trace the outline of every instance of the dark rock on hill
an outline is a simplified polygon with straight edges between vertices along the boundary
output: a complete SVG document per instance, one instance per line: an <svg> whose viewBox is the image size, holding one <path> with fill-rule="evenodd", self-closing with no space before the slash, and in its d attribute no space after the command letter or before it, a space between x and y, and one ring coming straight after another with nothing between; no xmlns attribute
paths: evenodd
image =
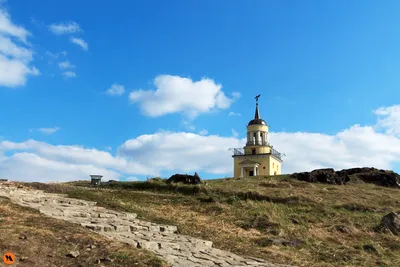
<svg viewBox="0 0 400 267"><path fill-rule="evenodd" d="M389 187L396 187L400 188L400 175L392 171L383 170L379 170L374 168L368 168L355 168L344 170L339 171L336 173L340 176L346 176L348 177L352 175L361 180L368 183L373 183L377 185Z"/></svg>
<svg viewBox="0 0 400 267"><path fill-rule="evenodd" d="M303 181L311 182L316 183L339 184L344 184L348 182L349 178L345 176L339 176L332 168L329 168L325 169L319 169L308 172L295 173L290 176L290 177Z"/></svg>
<svg viewBox="0 0 400 267"><path fill-rule="evenodd" d="M167 183L171 183L174 182L176 183L181 182L187 184L200 184L201 182L201 180L196 171L194 175L182 174L175 174L170 177L167 181Z"/></svg>
<svg viewBox="0 0 400 267"><path fill-rule="evenodd" d="M381 228L389 230L391 232L396 235L400 235L400 215L399 213L391 212L383 217L381 223Z"/></svg>
<svg viewBox="0 0 400 267"><path fill-rule="evenodd" d="M317 183L338 184L345 184L352 180L356 181L357 180L382 186L400 188L400 175L392 171L383 170L379 170L375 168L366 168L354 168L335 171L331 168L314 170L310 172L304 172L291 174L290 177L296 179L304 181Z"/></svg>

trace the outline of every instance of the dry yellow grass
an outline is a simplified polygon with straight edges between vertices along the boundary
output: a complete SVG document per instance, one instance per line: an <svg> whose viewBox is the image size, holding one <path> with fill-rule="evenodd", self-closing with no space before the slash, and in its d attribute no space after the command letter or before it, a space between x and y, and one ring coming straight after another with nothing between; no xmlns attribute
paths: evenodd
<svg viewBox="0 0 400 267"><path fill-rule="evenodd" d="M226 179L207 181L207 185L194 186L178 185L169 185L162 182L144 182L116 183L104 185L104 189L86 189L87 182L75 183L76 187L64 187L69 196L95 201L104 206L138 213L141 218L153 221L178 225L179 232L213 241L215 247L244 255L260 257L276 263L284 263L310 267L315 266L400 266L400 237L387 233L376 232L374 228L379 224L382 217L389 212L400 210L400 191L368 184L331 185L306 183L283 176L264 178ZM268 239L300 240L301 244L296 247L272 244ZM61 189L47 187L47 190L56 191Z"/></svg>
<svg viewBox="0 0 400 267"><path fill-rule="evenodd" d="M0 198L0 252L2 253L0 266L6 266L2 261L2 255L8 251L12 252L16 257L15 263L8 266L44 267L51 266L113 266L167 266L162 261L155 257L152 253L134 248L130 246L108 240L77 225L43 216L35 210L23 207L13 204L6 198ZM80 255L76 258L67 257L66 254L72 251L79 251ZM109 256L114 262L104 261L99 265L98 260ZM87 248L92 245L96 247Z"/></svg>

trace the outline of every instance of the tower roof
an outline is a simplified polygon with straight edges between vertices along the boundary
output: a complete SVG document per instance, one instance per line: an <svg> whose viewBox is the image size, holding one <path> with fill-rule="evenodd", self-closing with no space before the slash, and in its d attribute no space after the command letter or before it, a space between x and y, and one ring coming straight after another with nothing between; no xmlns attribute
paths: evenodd
<svg viewBox="0 0 400 267"><path fill-rule="evenodd" d="M265 121L262 119L261 119L258 106L258 98L261 96L259 95L257 96L256 97L256 107L254 119L249 122L248 126L253 125L267 125Z"/></svg>

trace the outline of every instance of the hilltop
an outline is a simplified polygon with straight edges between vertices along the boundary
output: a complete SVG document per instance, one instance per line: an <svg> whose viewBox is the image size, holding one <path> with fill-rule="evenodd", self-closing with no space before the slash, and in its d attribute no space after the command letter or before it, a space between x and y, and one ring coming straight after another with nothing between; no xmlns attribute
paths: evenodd
<svg viewBox="0 0 400 267"><path fill-rule="evenodd" d="M386 231L377 230L382 217L393 211L399 211L400 203L399 189L380 186L358 180L342 185L304 182L296 179L289 175L266 177L252 177L237 179L228 178L224 179L208 180L198 185L188 185L175 183L169 184L163 179L156 178L143 182L116 182L104 183L98 188L90 188L88 180L63 184L51 184L31 183L30 186L50 192L66 193L71 197L94 201L99 205L118 210L138 213L138 217L151 221L176 225L181 233L213 241L215 247L239 254L263 258L272 262L306 266L400 266L400 237Z"/></svg>

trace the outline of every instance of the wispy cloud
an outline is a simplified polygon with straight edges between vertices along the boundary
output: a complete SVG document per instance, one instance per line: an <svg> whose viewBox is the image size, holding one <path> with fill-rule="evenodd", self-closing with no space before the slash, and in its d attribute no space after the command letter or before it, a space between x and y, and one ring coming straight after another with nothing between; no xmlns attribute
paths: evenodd
<svg viewBox="0 0 400 267"><path fill-rule="evenodd" d="M14 24L11 20L10 15L5 11L7 10L0 8L0 33L8 36L12 36L17 38L26 43L27 39L27 37L32 34L29 32L24 28L20 26Z"/></svg>
<svg viewBox="0 0 400 267"><path fill-rule="evenodd" d="M66 71L62 73L63 76L67 78L73 78L77 76L75 72L71 71Z"/></svg>
<svg viewBox="0 0 400 267"><path fill-rule="evenodd" d="M70 41L73 43L79 46L84 50L87 51L88 49L88 43L82 39L80 38L72 37L71 36Z"/></svg>
<svg viewBox="0 0 400 267"><path fill-rule="evenodd" d="M233 112L229 112L229 114L227 115L232 116L243 116L239 113Z"/></svg>
<svg viewBox="0 0 400 267"><path fill-rule="evenodd" d="M49 128L39 128L38 131L44 134L49 134L47 135L53 134L59 131L60 129L60 127L53 127Z"/></svg>
<svg viewBox="0 0 400 267"><path fill-rule="evenodd" d="M61 55L66 56L67 56L67 52L66 51L62 51L58 53L53 53L49 51L46 51L45 54L50 57L56 59Z"/></svg>
<svg viewBox="0 0 400 267"><path fill-rule="evenodd" d="M119 96L122 95L125 91L125 87L123 85L117 84L113 84L105 93L109 95L115 95Z"/></svg>
<svg viewBox="0 0 400 267"><path fill-rule="evenodd" d="M191 123L193 122L183 119L182 118L182 122L181 122L184 127L191 131L193 131L197 128Z"/></svg>
<svg viewBox="0 0 400 267"><path fill-rule="evenodd" d="M62 62L61 62L58 64L61 70L62 69L68 69L75 68L76 66L72 64L67 60Z"/></svg>
<svg viewBox="0 0 400 267"><path fill-rule="evenodd" d="M232 135L235 139L236 138L239 136L238 132L233 129L231 129L232 133Z"/></svg>
<svg viewBox="0 0 400 267"><path fill-rule="evenodd" d="M73 21L68 21L70 22L64 22L56 24L54 23L49 26L49 30L55 34L57 35L70 34L71 34L83 31L82 30L79 25L79 24Z"/></svg>
<svg viewBox="0 0 400 267"><path fill-rule="evenodd" d="M241 93L239 92L233 92L232 95L233 99L236 100L240 98L241 97Z"/></svg>
<svg viewBox="0 0 400 267"><path fill-rule="evenodd" d="M62 128L58 127L45 127L43 128L31 129L29 130L30 132L37 131L43 134L49 135L53 134L57 132Z"/></svg>
<svg viewBox="0 0 400 267"><path fill-rule="evenodd" d="M199 133L199 135L203 136L208 134L208 131L206 129L202 129Z"/></svg>

